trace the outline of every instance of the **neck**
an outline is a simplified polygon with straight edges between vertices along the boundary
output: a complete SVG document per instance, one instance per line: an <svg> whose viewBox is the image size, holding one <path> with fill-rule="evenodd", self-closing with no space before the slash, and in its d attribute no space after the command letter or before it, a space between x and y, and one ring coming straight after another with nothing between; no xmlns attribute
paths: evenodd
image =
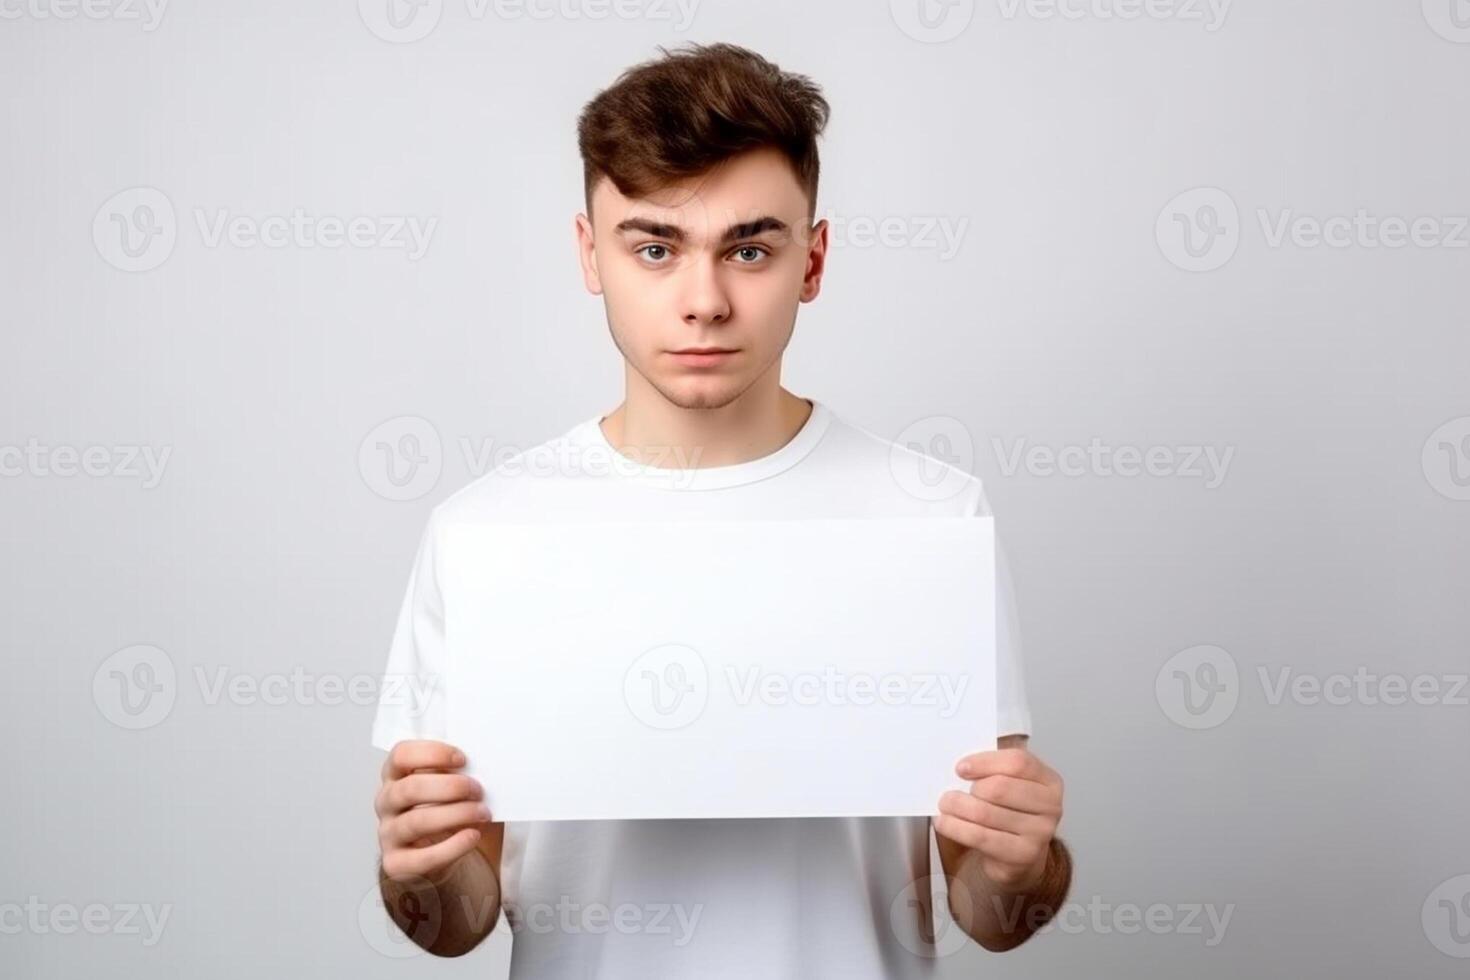
<svg viewBox="0 0 1470 980"><path fill-rule="evenodd" d="M599 423L607 441L625 456L664 468L698 468L738 464L767 456L790 442L807 421L814 406L778 385L764 396L751 389L733 401L717 408L682 408L653 391L651 398L634 398L631 394Z"/></svg>

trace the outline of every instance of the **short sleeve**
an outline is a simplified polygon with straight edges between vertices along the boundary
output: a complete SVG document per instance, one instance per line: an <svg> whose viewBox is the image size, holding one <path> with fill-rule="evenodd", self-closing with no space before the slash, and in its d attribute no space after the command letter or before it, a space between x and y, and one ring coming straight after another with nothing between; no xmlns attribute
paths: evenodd
<svg viewBox="0 0 1470 980"><path fill-rule="evenodd" d="M1008 559L997 519L995 541L996 612L997 622L996 652L997 664L997 735L1032 734L1032 723L1024 676L1022 650L1017 604ZM972 516L994 516L981 486L977 491Z"/></svg>
<svg viewBox="0 0 1470 980"><path fill-rule="evenodd" d="M438 577L435 521L432 515L422 533L392 637L372 728L372 745L388 751L396 742L411 739L446 740L445 688L447 663L444 626L444 606Z"/></svg>

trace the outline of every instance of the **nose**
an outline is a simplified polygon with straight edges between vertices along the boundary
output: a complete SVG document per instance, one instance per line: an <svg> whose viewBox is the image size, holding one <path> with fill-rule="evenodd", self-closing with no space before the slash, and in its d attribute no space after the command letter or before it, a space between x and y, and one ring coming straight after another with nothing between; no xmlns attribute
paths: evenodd
<svg viewBox="0 0 1470 980"><path fill-rule="evenodd" d="M729 297L715 263L701 261L691 265L687 271L681 301L684 323L692 325L714 324L728 321L731 312Z"/></svg>

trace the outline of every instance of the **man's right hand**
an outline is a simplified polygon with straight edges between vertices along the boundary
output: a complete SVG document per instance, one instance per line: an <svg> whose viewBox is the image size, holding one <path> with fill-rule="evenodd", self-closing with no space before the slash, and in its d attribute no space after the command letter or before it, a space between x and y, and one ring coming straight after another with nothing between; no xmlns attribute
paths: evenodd
<svg viewBox="0 0 1470 980"><path fill-rule="evenodd" d="M455 771L465 766L465 755L450 744L429 740L405 740L395 744L383 764L381 787L375 799L383 873L389 878L401 879L418 876L440 885L457 860L475 848L491 819L482 788L473 778Z"/></svg>

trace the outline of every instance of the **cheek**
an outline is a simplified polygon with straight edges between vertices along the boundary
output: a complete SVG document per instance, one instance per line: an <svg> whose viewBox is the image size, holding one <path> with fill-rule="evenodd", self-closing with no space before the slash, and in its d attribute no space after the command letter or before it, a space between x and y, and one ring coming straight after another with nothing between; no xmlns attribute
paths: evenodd
<svg viewBox="0 0 1470 980"><path fill-rule="evenodd" d="M645 276L640 276L624 262L616 262L601 271L604 301L611 317L626 333L636 335L641 325L656 322L665 301L662 290Z"/></svg>
<svg viewBox="0 0 1470 980"><path fill-rule="evenodd" d="M735 277L733 289L740 310L755 322L784 327L799 301L803 277L803 265L784 262L759 276Z"/></svg>

